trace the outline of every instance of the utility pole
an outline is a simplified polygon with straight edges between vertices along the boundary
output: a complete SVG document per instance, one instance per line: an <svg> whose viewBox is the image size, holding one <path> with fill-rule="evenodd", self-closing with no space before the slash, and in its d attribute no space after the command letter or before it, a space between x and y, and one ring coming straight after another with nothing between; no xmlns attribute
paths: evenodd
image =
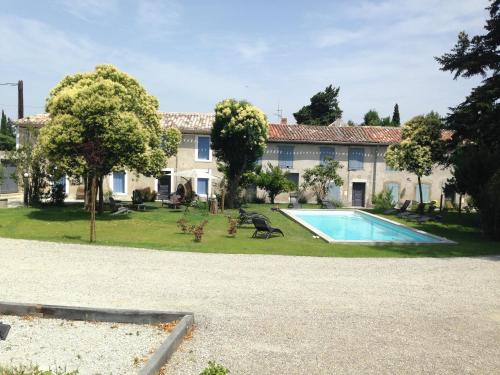
<svg viewBox="0 0 500 375"><path fill-rule="evenodd" d="M18 119L22 119L24 116L24 104L23 85L23 80L19 80L17 84L18 88Z"/></svg>

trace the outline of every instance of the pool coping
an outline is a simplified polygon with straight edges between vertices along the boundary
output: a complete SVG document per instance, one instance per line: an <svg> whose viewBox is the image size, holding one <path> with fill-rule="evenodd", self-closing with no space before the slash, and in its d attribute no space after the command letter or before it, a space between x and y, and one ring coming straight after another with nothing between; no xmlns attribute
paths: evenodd
<svg viewBox="0 0 500 375"><path fill-rule="evenodd" d="M413 228L401 223L358 209L281 209L280 212L296 222L303 226L311 232L320 237L328 243L339 244L353 244L376 245L431 245L446 244L448 245L457 244L457 242L448 239L444 237L439 236L417 229ZM356 240L336 240L320 230L311 225L295 215L294 212L299 212L302 211L332 212L345 211L358 212L362 214L370 216L407 229L416 233L428 236L436 239L440 242L425 242L409 241L405 242L395 241L378 241Z"/></svg>

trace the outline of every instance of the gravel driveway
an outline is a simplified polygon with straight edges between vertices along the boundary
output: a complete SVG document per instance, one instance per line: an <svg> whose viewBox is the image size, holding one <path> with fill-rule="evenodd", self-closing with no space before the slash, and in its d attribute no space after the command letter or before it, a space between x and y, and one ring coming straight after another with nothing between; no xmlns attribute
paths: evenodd
<svg viewBox="0 0 500 375"><path fill-rule="evenodd" d="M500 257L439 259L347 259L250 255L203 254L47 243L0 238L0 300L19 302L89 306L194 311L197 325L193 338L183 343L168 365L168 374L197 374L209 360L216 360L231 369L233 374L430 373L447 374L500 374Z"/></svg>

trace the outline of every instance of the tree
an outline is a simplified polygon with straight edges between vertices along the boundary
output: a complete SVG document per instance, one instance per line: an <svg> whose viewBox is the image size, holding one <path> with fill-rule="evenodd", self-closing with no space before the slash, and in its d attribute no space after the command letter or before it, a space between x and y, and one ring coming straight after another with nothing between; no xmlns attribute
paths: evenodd
<svg viewBox="0 0 500 375"><path fill-rule="evenodd" d="M338 174L338 169L342 167L339 162L331 158L327 157L324 163L305 170L303 176L303 189L311 188L316 196L318 203L321 203L325 198L327 194L329 186L332 182L337 186L341 186L343 182L342 178Z"/></svg>
<svg viewBox="0 0 500 375"><path fill-rule="evenodd" d="M364 116L364 125L374 126L378 126L381 125L381 121L379 115L377 111L373 109L370 109Z"/></svg>
<svg viewBox="0 0 500 375"><path fill-rule="evenodd" d="M383 126L393 126L390 116L386 116L388 117L384 117L380 119L380 125Z"/></svg>
<svg viewBox="0 0 500 375"><path fill-rule="evenodd" d="M40 144L50 161L71 176L87 176L90 182L90 242L96 241L95 222L95 214L96 192L98 181L113 171L127 169L136 171L146 175L157 175L166 163L166 156L161 147L161 130L157 99L147 93L145 89L133 78L110 65L97 65L94 72L80 73L66 77L50 92L46 105L46 110L50 115L50 121L40 132Z"/></svg>
<svg viewBox="0 0 500 375"><path fill-rule="evenodd" d="M299 124L312 125L329 125L342 116L342 111L339 106L338 97L340 87L335 88L330 85L323 91L319 92L310 98L310 104L302 107L299 111L293 114L295 119Z"/></svg>
<svg viewBox="0 0 500 375"><path fill-rule="evenodd" d="M174 127L169 127L162 130L161 135L161 147L165 154L167 159L177 154L178 147L182 139L182 135L179 129Z"/></svg>
<svg viewBox="0 0 500 375"><path fill-rule="evenodd" d="M269 162L266 170L262 170L262 168L258 168L252 181L258 186L267 192L272 204L274 204L275 197L279 194L283 192L287 192L292 191L296 189L296 185L288 179L289 171L282 172L284 171L278 166L274 166Z"/></svg>
<svg viewBox="0 0 500 375"><path fill-rule="evenodd" d="M427 115L414 117L402 126L401 135L401 142L389 146L385 156L386 163L393 168L399 170L404 170L417 175L419 188L420 202L423 202L423 197L421 183L421 177L430 175L435 162L442 156L443 146L441 139L441 119L437 113L432 112Z"/></svg>
<svg viewBox="0 0 500 375"><path fill-rule="evenodd" d="M479 75L484 78L480 85L474 88L462 103L451 109L451 113L445 119L446 128L452 131L452 138L447 144L448 156L444 163L452 166L455 182L460 192L470 195L474 201L480 214L483 231L496 239L500 239L500 166L500 128L497 123L500 116L500 60L498 51L500 47L500 0L494 0L488 8L490 17L485 24L486 34L470 37L464 32L459 33L457 43L450 52L435 58L441 65L441 70L453 73L455 79L462 77L468 78Z"/></svg>
<svg viewBox="0 0 500 375"><path fill-rule="evenodd" d="M395 126L400 126L400 118L399 107L397 103L396 103L394 107L392 119L392 125Z"/></svg>
<svg viewBox="0 0 500 375"><path fill-rule="evenodd" d="M215 107L215 120L211 132L212 148L218 161L221 165L228 182L228 204L229 208L233 208L235 204L239 188L240 188L244 174L254 169L255 163L263 154L266 144L268 136L268 122L264 113L256 107L245 101L238 101L234 99L227 99L218 103Z"/></svg>
<svg viewBox="0 0 500 375"><path fill-rule="evenodd" d="M4 150L7 151L12 150L16 147L16 142L14 130L12 125L12 121L9 120L2 109L0 124L0 150Z"/></svg>

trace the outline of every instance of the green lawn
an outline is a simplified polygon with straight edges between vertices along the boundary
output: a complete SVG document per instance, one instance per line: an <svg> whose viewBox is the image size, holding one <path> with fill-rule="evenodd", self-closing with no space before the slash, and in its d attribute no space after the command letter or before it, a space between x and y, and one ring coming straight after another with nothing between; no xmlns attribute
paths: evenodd
<svg viewBox="0 0 500 375"><path fill-rule="evenodd" d="M310 232L281 214L270 211L270 205L249 205L248 209L265 213L271 220L273 225L282 229L285 233L285 238L275 237L268 240L250 238L254 229L249 225L239 228L237 235L233 239L227 235L228 222L227 215L236 216L236 211L226 210L225 214L209 215L205 210L193 209L184 217L191 223L198 223L207 218L209 222L205 228L205 234L201 243L194 242L192 234L184 234L177 228L176 221L184 216L184 212L162 208L156 203L150 203L146 212L133 212L127 216L110 216L108 212L98 218L97 227L98 244L196 252L279 254L284 255L355 257L442 257L488 255L500 253L498 243L483 238L477 227L477 216L473 214L465 214L449 213L444 223L406 224L458 242L458 245L425 245L421 246L403 245L380 246L329 244L320 239L313 239ZM89 214L78 205L70 205L63 207L0 209L0 236L5 237L88 244Z"/></svg>

